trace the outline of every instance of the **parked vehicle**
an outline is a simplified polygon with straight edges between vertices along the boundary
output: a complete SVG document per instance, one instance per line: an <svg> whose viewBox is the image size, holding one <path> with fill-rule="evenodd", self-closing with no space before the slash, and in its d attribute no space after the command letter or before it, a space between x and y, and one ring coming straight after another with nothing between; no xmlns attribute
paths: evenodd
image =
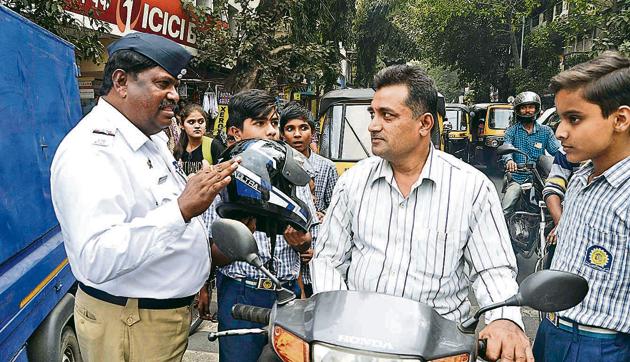
<svg viewBox="0 0 630 362"><path fill-rule="evenodd" d="M0 166L0 236L2 243L0 255L0 361L82 361L74 330L73 309L74 302L73 289L75 282L65 253L61 231L52 206L50 191L50 166L56 149L64 136L81 118L81 111L74 46L0 5L0 62L3 67L0 84L0 108L2 112L2 132L0 136L0 149L5 151Z"/></svg>
<svg viewBox="0 0 630 362"><path fill-rule="evenodd" d="M350 89L335 90L327 93L320 100L318 116L320 124L319 147L319 154L335 162L339 175L357 162L365 158L372 156L370 134L368 130L368 125L371 119L368 108L374 95L374 90L370 88ZM443 121L445 114L444 97L438 93L438 115L436 115L437 122L432 131L431 139L436 148L444 150L444 146L442 141Z"/></svg>
<svg viewBox="0 0 630 362"><path fill-rule="evenodd" d="M295 300L295 295L283 288L280 282L263 267L253 235L246 226L238 221L222 219L212 225L217 245L230 259L245 261L256 267L274 281L279 294L278 302L270 309L238 304L234 306L232 313L235 318L260 323L262 327L258 328L222 331L208 334L209 340L252 333L267 334L269 342L258 361L310 362L339 361L428 361L453 362L474 361L477 356L484 356L486 341L480 340L475 332L479 319L485 312L504 306L529 306L540 311L551 312L567 309L579 303L588 292L588 284L584 278L567 272L546 270L529 276L520 285L518 294L504 301L481 308L476 314L459 324L444 318L428 306L409 299L377 293L344 290L319 293L306 300Z"/></svg>
<svg viewBox="0 0 630 362"><path fill-rule="evenodd" d="M446 116L444 124L444 139L445 151L467 162L470 162L470 158L471 150L475 150L471 146L472 137L471 133L469 108L463 104L453 103L447 103L445 107L446 109Z"/></svg>
<svg viewBox="0 0 630 362"><path fill-rule="evenodd" d="M471 127L472 139L475 146L474 158L478 163L485 164L488 168L493 170L497 168L497 160L496 148L503 143L505 132L512 122L513 114L513 108L511 104L494 103L483 103L481 104L475 104L471 109Z"/></svg>
<svg viewBox="0 0 630 362"><path fill-rule="evenodd" d="M543 262L546 252L546 237L554 227L553 219L549 213L542 195L546 177L549 173L554 158L548 156L541 156L537 164L531 163L527 155L510 144L504 144L498 148L497 153L501 155L512 153L518 153L524 156L526 160L526 164L519 164L516 172L528 174L529 181L520 185L522 190L521 198L518 202L514 213L506 216L506 220L514 252L528 258L535 254L539 263ZM506 185L511 178L511 173L506 172Z"/></svg>
<svg viewBox="0 0 630 362"><path fill-rule="evenodd" d="M552 128L553 131L555 132L560 122L560 118L556 111L556 107L552 107L544 111L537 121L538 124L546 125Z"/></svg>

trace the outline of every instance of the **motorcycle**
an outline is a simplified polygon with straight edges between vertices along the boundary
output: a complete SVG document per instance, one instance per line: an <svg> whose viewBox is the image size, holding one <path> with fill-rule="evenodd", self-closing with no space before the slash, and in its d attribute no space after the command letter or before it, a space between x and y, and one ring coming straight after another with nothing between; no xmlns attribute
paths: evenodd
<svg viewBox="0 0 630 362"><path fill-rule="evenodd" d="M549 172L553 159L547 156L541 156L537 164L531 163L527 155L510 144L504 144L497 148L497 155L505 155L511 153L517 153L523 155L527 161L523 164L517 164L517 173L526 174L531 180L520 185L522 191L520 200L518 200L514 213L506 216L506 220L514 252L521 255L525 258L530 258L533 254L537 254L537 263L536 270L541 270L546 256L546 237L555 226L542 195L545 184L545 179ZM504 190L511 180L511 173L506 171L506 179L504 185Z"/></svg>
<svg viewBox="0 0 630 362"><path fill-rule="evenodd" d="M479 340L475 331L480 318L485 312L505 306L528 306L544 312L559 311L573 307L583 299L588 291L588 284L584 278L567 272L547 270L532 274L521 283L518 293L505 301L486 306L460 324L446 319L428 306L410 299L370 292L340 290L319 293L306 300L296 300L294 294L288 290L266 269L258 256L258 249L252 234L244 224L234 220L220 219L213 223L212 228L215 242L221 251L232 260L244 261L257 268L274 282L279 298L271 309L238 304L233 307L232 314L234 318L260 323L262 328L231 330L210 333L208 337L211 341L219 338L254 333L268 335L269 342L258 361L311 362L356 361L365 362L410 362L414 361L455 362L473 361L479 356L484 357L486 340Z"/></svg>

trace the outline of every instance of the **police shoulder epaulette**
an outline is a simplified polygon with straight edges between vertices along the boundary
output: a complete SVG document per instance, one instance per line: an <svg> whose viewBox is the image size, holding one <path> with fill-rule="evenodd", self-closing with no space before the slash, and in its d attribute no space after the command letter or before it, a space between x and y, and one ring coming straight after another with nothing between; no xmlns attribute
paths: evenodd
<svg viewBox="0 0 630 362"><path fill-rule="evenodd" d="M115 136L115 132L111 130L105 129L93 129L92 133L97 134L109 136Z"/></svg>
<svg viewBox="0 0 630 362"><path fill-rule="evenodd" d="M91 142L95 145L102 146L110 146L112 143L115 136L115 131L107 129L94 129L93 128L92 133L94 136L93 142Z"/></svg>

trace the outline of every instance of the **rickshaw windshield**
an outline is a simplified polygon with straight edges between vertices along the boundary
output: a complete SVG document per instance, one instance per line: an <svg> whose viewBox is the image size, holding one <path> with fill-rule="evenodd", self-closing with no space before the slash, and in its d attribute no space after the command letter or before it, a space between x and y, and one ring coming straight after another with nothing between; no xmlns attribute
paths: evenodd
<svg viewBox="0 0 630 362"><path fill-rule="evenodd" d="M320 148L320 154L334 161L344 160L345 161L357 161L371 156L371 142L368 127L370 120L370 115L367 109L370 104L348 104L346 105L335 105L328 110L323 126Z"/></svg>
<svg viewBox="0 0 630 362"><path fill-rule="evenodd" d="M507 129L509 126L513 116L513 112L512 109L492 108L489 115L489 127L495 129Z"/></svg>
<svg viewBox="0 0 630 362"><path fill-rule="evenodd" d="M446 117L451 124L452 126L452 130L457 131L465 131L466 129L463 113L461 110L457 109L447 109L446 112Z"/></svg>

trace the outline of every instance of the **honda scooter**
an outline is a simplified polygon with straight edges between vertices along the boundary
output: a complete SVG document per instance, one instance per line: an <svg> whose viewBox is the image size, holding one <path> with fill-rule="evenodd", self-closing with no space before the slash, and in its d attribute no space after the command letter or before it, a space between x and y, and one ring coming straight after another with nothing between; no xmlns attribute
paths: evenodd
<svg viewBox="0 0 630 362"><path fill-rule="evenodd" d="M220 219L213 223L212 228L214 239L219 249L232 260L244 261L257 268L274 282L279 297L272 309L237 304L232 308L234 318L260 323L261 328L231 330L209 333L209 340L252 333L266 334L270 342L258 361L311 362L356 361L367 362L410 362L414 361L455 362L475 361L478 356L484 357L486 340L479 340L475 331L480 317L487 311L506 306L528 306L544 312L553 312L571 308L580 302L588 292L588 284L584 278L567 272L547 270L532 274L521 283L518 293L505 301L483 307L471 317L461 323L445 319L430 307L414 300L377 293L345 290L318 293L306 300L296 300L294 294L285 288L264 266L258 255L258 248L251 231L239 221Z"/></svg>

